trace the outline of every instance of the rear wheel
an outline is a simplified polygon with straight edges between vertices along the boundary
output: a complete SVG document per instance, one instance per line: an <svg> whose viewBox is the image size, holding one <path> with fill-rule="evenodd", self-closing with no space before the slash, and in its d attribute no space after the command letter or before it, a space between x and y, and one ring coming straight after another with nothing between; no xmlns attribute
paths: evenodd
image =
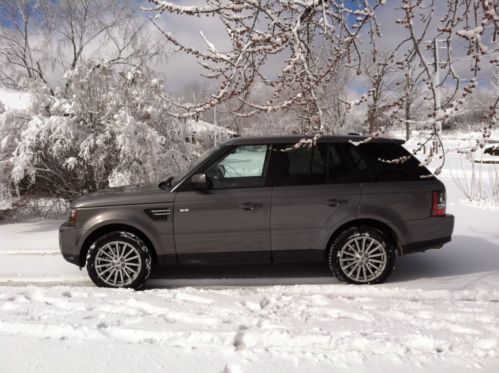
<svg viewBox="0 0 499 373"><path fill-rule="evenodd" d="M142 240L137 236L129 232L118 231L106 234L98 238L91 246L88 252L86 262L87 270L92 281L99 287L124 288L132 288L137 289L143 286L150 275L151 269L151 258L149 250Z"/></svg>
<svg viewBox="0 0 499 373"><path fill-rule="evenodd" d="M384 282L391 274L395 264L395 260L396 256L393 244L384 232L375 228L366 226L360 226L350 228L341 233L334 241L330 249L329 256L329 267L333 273L340 281L355 284L375 284Z"/></svg>

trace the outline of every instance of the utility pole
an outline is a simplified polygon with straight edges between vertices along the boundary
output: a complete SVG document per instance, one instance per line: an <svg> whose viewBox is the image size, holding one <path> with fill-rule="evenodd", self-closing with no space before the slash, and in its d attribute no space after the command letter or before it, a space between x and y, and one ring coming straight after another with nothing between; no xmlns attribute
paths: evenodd
<svg viewBox="0 0 499 373"><path fill-rule="evenodd" d="M440 61L438 39L439 38L435 38L433 47L434 51L434 76L435 98L435 105L434 110L438 113L441 109L441 99L439 86L440 84ZM439 136L443 135L442 134L442 123L440 120L436 122L436 128Z"/></svg>
<svg viewBox="0 0 499 373"><path fill-rule="evenodd" d="M434 70L433 83L435 91L435 95L434 110L437 115L439 115L441 108L441 104L440 87L439 89L440 81L440 65L439 42L438 38L434 38L433 42L434 56ZM436 132L441 139L442 133L442 124L441 120L437 120L435 124ZM439 140L435 136L433 149L435 153L438 153L439 145Z"/></svg>

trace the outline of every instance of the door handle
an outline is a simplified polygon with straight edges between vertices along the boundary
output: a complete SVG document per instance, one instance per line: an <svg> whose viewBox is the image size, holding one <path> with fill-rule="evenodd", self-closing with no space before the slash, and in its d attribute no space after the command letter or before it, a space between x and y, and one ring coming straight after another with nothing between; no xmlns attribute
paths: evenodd
<svg viewBox="0 0 499 373"><path fill-rule="evenodd" d="M346 200L330 199L329 198L326 202L326 204L332 207L339 207L340 205L345 204L349 201Z"/></svg>
<svg viewBox="0 0 499 373"><path fill-rule="evenodd" d="M261 204L251 203L243 203L238 205L239 208L244 210L247 211L252 211L258 208L262 207L262 205Z"/></svg>

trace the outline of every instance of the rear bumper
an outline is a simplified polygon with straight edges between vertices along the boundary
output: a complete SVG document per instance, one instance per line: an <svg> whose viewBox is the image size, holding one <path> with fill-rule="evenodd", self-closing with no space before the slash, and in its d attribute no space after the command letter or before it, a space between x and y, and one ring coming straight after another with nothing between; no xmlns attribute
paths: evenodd
<svg viewBox="0 0 499 373"><path fill-rule="evenodd" d="M61 253L65 260L73 264L80 266L80 253L78 244L80 236L80 232L74 227L64 224L59 227L59 245Z"/></svg>
<svg viewBox="0 0 499 373"><path fill-rule="evenodd" d="M429 249L437 249L441 247L446 243L450 242L454 226L454 216L449 214L444 216L425 219L409 222L407 222L410 239L400 246L401 251L401 255L405 255L413 253L425 251Z"/></svg>

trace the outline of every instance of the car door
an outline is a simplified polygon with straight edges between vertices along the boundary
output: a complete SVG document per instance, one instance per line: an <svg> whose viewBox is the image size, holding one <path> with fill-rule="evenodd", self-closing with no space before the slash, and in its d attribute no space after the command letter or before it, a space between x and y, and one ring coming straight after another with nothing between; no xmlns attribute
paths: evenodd
<svg viewBox="0 0 499 373"><path fill-rule="evenodd" d="M273 190L272 195L271 229L272 243L272 253L274 261L312 260L324 258L324 250L334 230L345 222L355 218L360 202L361 190L359 184L350 174L350 168L345 162L342 156L343 149L341 144L332 144L320 143L311 148L304 146L296 148L291 144L278 144L274 146L271 156L271 166Z"/></svg>
<svg viewBox="0 0 499 373"><path fill-rule="evenodd" d="M180 263L223 262L253 262L270 261L271 256L270 239L270 209L271 187L265 186L265 181L270 145L240 145L232 148L220 158L198 172L204 172L211 187L206 191L186 190L177 192L175 199L174 218L174 228L175 246Z"/></svg>

